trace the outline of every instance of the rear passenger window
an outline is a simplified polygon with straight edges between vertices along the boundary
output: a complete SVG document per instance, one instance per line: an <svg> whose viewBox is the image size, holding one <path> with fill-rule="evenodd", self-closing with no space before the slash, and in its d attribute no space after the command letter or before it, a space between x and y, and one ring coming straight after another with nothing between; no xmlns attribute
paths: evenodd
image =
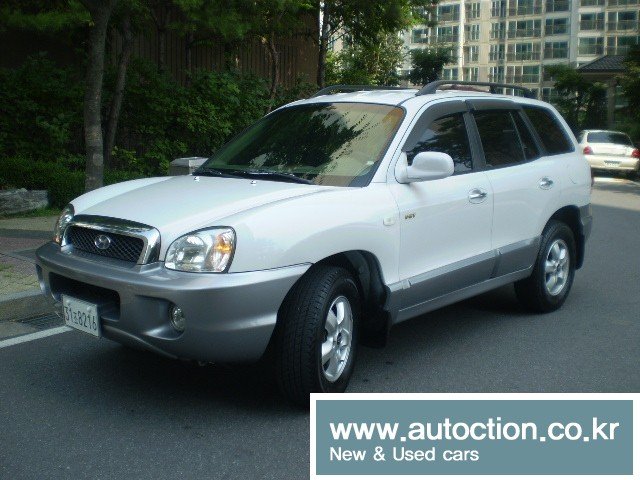
<svg viewBox="0 0 640 480"><path fill-rule="evenodd" d="M549 110L545 108L527 106L523 105L523 110L535 128L548 154L553 155L572 152L574 149L572 143L569 139L564 127L558 121L553 113Z"/></svg>
<svg viewBox="0 0 640 480"><path fill-rule="evenodd" d="M509 111L481 111L473 113L474 115L483 148L487 166L492 167L502 167L521 162L525 160L523 149L513 120Z"/></svg>
<svg viewBox="0 0 640 480"><path fill-rule="evenodd" d="M520 113L515 111L511 113L517 128L524 152L524 155L527 160L532 160L538 158L540 155L538 148L528 127L520 115Z"/></svg>
<svg viewBox="0 0 640 480"><path fill-rule="evenodd" d="M454 162L454 173L464 173L472 170L472 159L468 137L462 112L435 119L424 132L414 147L406 152L410 165L415 155L421 152L433 151L445 153L450 155Z"/></svg>

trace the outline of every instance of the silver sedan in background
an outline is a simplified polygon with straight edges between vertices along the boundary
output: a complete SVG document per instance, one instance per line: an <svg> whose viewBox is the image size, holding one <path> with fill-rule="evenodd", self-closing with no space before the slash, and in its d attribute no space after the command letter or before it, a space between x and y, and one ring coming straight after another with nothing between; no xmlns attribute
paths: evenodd
<svg viewBox="0 0 640 480"><path fill-rule="evenodd" d="M598 170L621 171L637 177L640 172L640 149L636 148L628 135L622 132L601 130L584 130L578 135L578 140L583 153L586 157L590 166L594 170Z"/></svg>

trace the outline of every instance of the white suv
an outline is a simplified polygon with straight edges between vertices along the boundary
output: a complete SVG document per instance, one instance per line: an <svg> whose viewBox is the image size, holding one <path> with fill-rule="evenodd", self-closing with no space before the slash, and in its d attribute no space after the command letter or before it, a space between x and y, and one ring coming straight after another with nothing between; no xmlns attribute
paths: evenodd
<svg viewBox="0 0 640 480"><path fill-rule="evenodd" d="M293 402L306 403L310 392L343 392L353 371L358 343L383 345L393 324L512 282L521 302L527 309L545 313L560 308L569 293L576 269L581 267L591 223L589 167L566 123L552 106L534 99L469 91L439 90L444 82L434 82L421 90L344 88L322 91L312 98L291 103L266 116L218 151L194 175L144 179L113 185L82 195L64 209L55 231L55 241L38 249L38 272L44 291L63 303L66 324L89 333L173 357L210 362L242 362L258 360L266 354L273 360L281 389Z"/></svg>

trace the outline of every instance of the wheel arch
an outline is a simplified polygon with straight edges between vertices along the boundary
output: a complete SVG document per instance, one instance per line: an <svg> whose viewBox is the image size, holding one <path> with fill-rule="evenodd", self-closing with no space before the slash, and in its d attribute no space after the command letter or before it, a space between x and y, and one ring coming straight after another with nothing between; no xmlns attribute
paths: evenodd
<svg viewBox="0 0 640 480"><path fill-rule="evenodd" d="M572 230L576 244L576 269L581 268L584 262L586 238L583 232L580 217L580 208L574 205L568 205L557 210L549 219L563 222Z"/></svg>
<svg viewBox="0 0 640 480"><path fill-rule="evenodd" d="M386 344L391 323L391 317L384 307L388 296L388 290L383 278L380 262L374 254L368 251L360 250L352 250L334 254L315 263L317 264L332 265L344 268L351 272L355 279L363 300L362 305L361 342L369 346L381 347Z"/></svg>

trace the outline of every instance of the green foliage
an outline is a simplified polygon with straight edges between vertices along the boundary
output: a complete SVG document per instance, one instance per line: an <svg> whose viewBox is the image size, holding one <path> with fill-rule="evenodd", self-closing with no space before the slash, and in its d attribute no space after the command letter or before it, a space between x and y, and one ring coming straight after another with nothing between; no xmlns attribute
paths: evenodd
<svg viewBox="0 0 640 480"><path fill-rule="evenodd" d="M326 80L328 84L393 85L400 83L397 71L402 64L405 55L402 40L395 34L386 34L375 40L350 44L337 53L330 53L327 58L327 72Z"/></svg>
<svg viewBox="0 0 640 480"><path fill-rule="evenodd" d="M628 104L625 110L624 115L625 120L624 124L625 130L631 137L635 141L640 141L640 45L631 50L627 55L624 62L625 71L620 78L620 82L623 88L623 92L627 100Z"/></svg>
<svg viewBox="0 0 640 480"><path fill-rule="evenodd" d="M415 85L424 85L439 79L441 73L444 65L453 61L450 51L450 49L439 47L432 48L428 47L423 49L414 49L410 51L411 59L411 63L412 67L407 77L410 82Z"/></svg>
<svg viewBox="0 0 640 480"><path fill-rule="evenodd" d="M35 190L48 190L51 206L61 208L74 198L84 193L84 170L71 170L66 167L65 162L58 162L35 160L18 156L16 157L0 157L0 188L23 188ZM117 172L107 171L105 175L105 184L108 184L141 177L135 173L121 171Z"/></svg>
<svg viewBox="0 0 640 480"><path fill-rule="evenodd" d="M60 68L42 55L27 59L23 65L15 69L0 69L0 92L2 92L0 103L0 156L24 155L36 159L48 159L62 155L71 150L81 141L82 117L82 86L74 70L70 68Z"/></svg>
<svg viewBox="0 0 640 480"><path fill-rule="evenodd" d="M575 133L584 128L606 128L606 87L602 84L589 82L576 70L569 66L560 64L545 67L554 81L554 87L563 97L555 103L559 110L569 125Z"/></svg>
<svg viewBox="0 0 640 480"><path fill-rule="evenodd" d="M0 31L7 29L16 29L35 32L51 33L64 32L77 27L89 24L90 18L88 11L84 8L80 1L74 0L35 0L27 2L23 0L4 0L0 10Z"/></svg>

